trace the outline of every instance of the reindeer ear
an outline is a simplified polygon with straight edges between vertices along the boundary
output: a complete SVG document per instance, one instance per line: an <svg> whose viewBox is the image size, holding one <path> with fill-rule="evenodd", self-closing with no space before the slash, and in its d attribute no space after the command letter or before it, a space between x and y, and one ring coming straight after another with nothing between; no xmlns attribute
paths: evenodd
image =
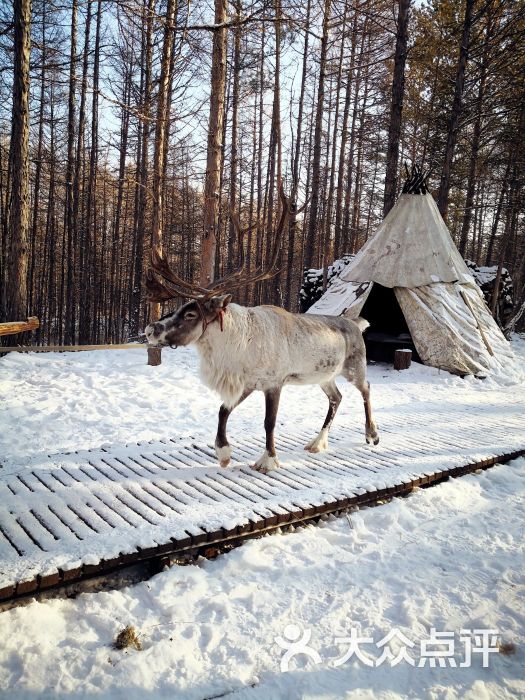
<svg viewBox="0 0 525 700"><path fill-rule="evenodd" d="M232 294L225 294L212 297L209 301L206 302L205 306L209 309L213 311L217 311L220 309L226 309L232 298Z"/></svg>

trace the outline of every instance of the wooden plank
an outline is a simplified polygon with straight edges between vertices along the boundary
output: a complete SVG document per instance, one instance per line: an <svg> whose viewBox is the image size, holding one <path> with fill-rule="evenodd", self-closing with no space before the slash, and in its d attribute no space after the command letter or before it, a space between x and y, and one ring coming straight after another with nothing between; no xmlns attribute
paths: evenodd
<svg viewBox="0 0 525 700"><path fill-rule="evenodd" d="M57 571L52 571L42 575L38 574L38 585L40 589L45 589L57 585L60 581L60 573Z"/></svg>
<svg viewBox="0 0 525 700"><path fill-rule="evenodd" d="M6 540L8 540L11 545L21 557L35 550L35 544L20 527L16 521L16 516L11 513L11 517L5 513L0 513L0 531Z"/></svg>
<svg viewBox="0 0 525 700"><path fill-rule="evenodd" d="M56 543L59 539L58 535L53 531L46 519L36 508L31 508L30 511L20 514L20 521L34 539L36 539L46 551L51 551L56 548Z"/></svg>
<svg viewBox="0 0 525 700"><path fill-rule="evenodd" d="M56 498L51 501L48 499L48 509L52 515L54 515L57 520L62 523L65 528L69 529L75 539L80 540L89 540L92 534L92 530L86 526L82 520L68 508L60 498Z"/></svg>
<svg viewBox="0 0 525 700"><path fill-rule="evenodd" d="M331 483L330 488L332 500L346 497L348 494L341 493L340 486L340 481L345 474L342 470L335 470L327 469L321 460L317 457L306 452L301 457L301 469L293 471L293 477L291 470L284 469L271 472L271 478L276 479L280 479L287 476L294 479L297 483L301 484L307 489L315 488L316 482L320 476L326 475ZM312 507L319 507L318 499L310 499L311 502L305 504L304 497L299 504L305 506L308 512ZM356 476L362 476L362 471L356 472ZM334 480L337 482L337 486L332 485ZM324 499L326 502L327 496L325 491ZM291 440L289 444L294 444Z"/></svg>
<svg viewBox="0 0 525 700"><path fill-rule="evenodd" d="M131 552L127 555L109 560L102 560L97 564L90 564L82 568L82 576L89 576L105 570L130 563L157 555L162 551L172 551L170 542L156 547L136 548L135 553ZM192 544L201 544L205 546L206 542L220 543L221 539L237 534L244 536L268 529L279 524L279 519L261 520L251 523L251 532L244 527L226 529L222 528L207 533L203 533L201 537L192 537ZM15 595L25 595L35 591L38 586L42 588L73 580L79 576L79 568L70 572L66 571L46 573L38 576L37 580L29 579L18 584ZM357 497L326 503L316 509L314 513L304 511L294 514L297 518L314 517L323 512L329 512L356 503L367 504L377 499L381 491L374 494L363 490ZM462 469L465 473L502 460L510 456L514 457L524 454L525 450L513 450L509 455L483 460L466 465ZM13 596L13 586L7 583L0 592L0 599L7 599ZM423 479L412 482L405 482L398 485L398 493L407 493L417 481L426 481ZM281 477L290 478L290 470L284 469L277 474ZM259 479L264 478L271 480L272 476L256 475ZM183 546L187 546L189 538L182 539ZM216 477L221 477L229 472L218 472ZM173 548L177 547L177 540L172 540ZM426 480L432 484L433 478L427 476ZM212 481L216 479L208 476ZM437 473L432 476L441 476Z"/></svg>
<svg viewBox="0 0 525 700"><path fill-rule="evenodd" d="M114 452L108 447L49 457L49 468L0 470L3 509L0 519L2 559L17 571L18 586L4 574L0 598L30 594L39 588L56 586L167 553L183 552L255 535L287 523L304 521L357 504L368 505L396 495L408 493L416 486L429 486L446 478L476 471L524 453L519 443L523 400L504 404L508 419L503 426L497 414L499 404L481 409L452 407L456 420L436 406L428 410L432 418L414 412L407 432L397 425L398 417L387 411L381 422L385 439L378 448L354 444L356 431L335 427L331 434L332 448L326 453L313 455L302 450L302 444L311 438L310 430L300 428L281 437L281 469L265 475L248 468L265 448L262 437L243 436L235 450L230 469L218 469L212 444L192 444L186 439L133 443ZM71 542L71 561L58 572L45 564L62 551L67 552ZM32 568L24 568L25 552L32 557ZM35 572L34 562L41 562L41 570ZM432 419L431 435L427 426Z"/></svg>
<svg viewBox="0 0 525 700"><path fill-rule="evenodd" d="M6 584L0 587L0 601L5 600L12 598L15 592L15 586L14 582L9 584Z"/></svg>
<svg viewBox="0 0 525 700"><path fill-rule="evenodd" d="M23 596L27 594L37 590L38 586L38 582L37 578L33 578L17 582L16 587L16 596Z"/></svg>
<svg viewBox="0 0 525 700"><path fill-rule="evenodd" d="M39 319L36 317L30 317L25 321L5 322L0 324L0 336L15 334L33 330L39 327ZM2 347L2 353L4 350Z"/></svg>
<svg viewBox="0 0 525 700"><path fill-rule="evenodd" d="M10 557L16 553L16 556L22 556L20 551L15 542L12 541L8 533L2 530L2 523L0 519L0 561L7 561Z"/></svg>
<svg viewBox="0 0 525 700"><path fill-rule="evenodd" d="M36 518L45 524L49 531L52 532L57 540L62 540L67 541L73 538L80 540L80 536L67 526L67 524L58 517L50 508L49 503L42 503L44 502L33 505L32 510Z"/></svg>
<svg viewBox="0 0 525 700"><path fill-rule="evenodd" d="M269 521L277 517L277 521L283 521L286 514L286 509L272 501L262 505L256 495L246 487L239 483L240 480L227 478L223 473L217 473L215 476L206 478L206 482L227 498L235 503L241 503L248 504L253 513L262 520ZM233 508L235 512L235 506Z"/></svg>

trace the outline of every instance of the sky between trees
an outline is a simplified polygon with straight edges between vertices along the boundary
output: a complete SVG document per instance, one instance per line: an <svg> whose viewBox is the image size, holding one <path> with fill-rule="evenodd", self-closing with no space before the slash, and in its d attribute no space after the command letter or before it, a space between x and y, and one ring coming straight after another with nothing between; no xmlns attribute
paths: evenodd
<svg viewBox="0 0 525 700"><path fill-rule="evenodd" d="M174 0L33 0L15 0L0 7L0 195L2 318L29 313L42 318L37 342L117 342L139 332L155 310L147 304L142 284L152 245L160 245L176 271L187 279L198 279L206 265L215 277L231 271L244 253L249 271L266 262L279 212L278 184L280 179L293 207L306 207L291 218L281 242L279 275L271 282L245 287L235 300L247 303L273 302L296 311L303 266L323 267L345 252L356 252L373 232L402 185L402 162L419 162L432 170L430 184L461 253L478 264L506 265L515 279L518 300L523 300L525 281L523 167L525 104L525 3L500 0L435 0L425 3L379 0L331 0L186 3ZM225 118L209 122L215 94ZM240 237L229 216L232 208L238 213L244 233ZM217 156L210 167L210 134L216 136ZM28 85L26 110L15 86ZM211 231L214 246L206 259L206 239ZM207 191L213 169L217 187Z"/></svg>

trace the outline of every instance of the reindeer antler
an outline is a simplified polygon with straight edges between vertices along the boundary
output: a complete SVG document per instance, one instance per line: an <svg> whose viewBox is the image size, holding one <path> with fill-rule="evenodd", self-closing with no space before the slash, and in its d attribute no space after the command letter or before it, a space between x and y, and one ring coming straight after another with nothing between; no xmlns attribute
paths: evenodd
<svg viewBox="0 0 525 700"><path fill-rule="evenodd" d="M146 271L146 285L149 301L160 302L176 297L184 297L203 301L224 292L229 292L249 284L273 278L279 271L277 266L282 233L288 220L290 211L289 203L281 183L279 191L282 205L282 209L278 224L272 238L270 253L268 263L248 275L244 270L245 261L243 248L241 244L241 262L239 268L233 272L217 280L206 288L185 281L172 270L166 260L153 248L151 254L151 268ZM239 219L236 213L231 211L232 222L239 240L243 240Z"/></svg>

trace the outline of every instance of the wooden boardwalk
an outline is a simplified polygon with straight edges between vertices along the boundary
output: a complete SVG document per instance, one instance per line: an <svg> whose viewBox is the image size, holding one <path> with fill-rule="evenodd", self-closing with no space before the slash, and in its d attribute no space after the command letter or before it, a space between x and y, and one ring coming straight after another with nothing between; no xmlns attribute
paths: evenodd
<svg viewBox="0 0 525 700"><path fill-rule="evenodd" d="M313 436L310 427L289 432L281 424L277 434L281 469L264 476L248 468L263 451L263 437L236 434L233 464L226 470L218 468L212 446L183 439L109 447L76 453L50 455L27 465L5 465L0 468L0 599L5 601L108 572L146 559L187 551L253 535L285 524L310 519L323 513L336 512L353 505L373 503L452 476L457 476L525 454L525 396L509 394L492 404L436 406L406 408L402 417L383 409L380 420L381 443L376 447L367 446L357 429L333 428L329 452L313 456L302 448Z"/></svg>

